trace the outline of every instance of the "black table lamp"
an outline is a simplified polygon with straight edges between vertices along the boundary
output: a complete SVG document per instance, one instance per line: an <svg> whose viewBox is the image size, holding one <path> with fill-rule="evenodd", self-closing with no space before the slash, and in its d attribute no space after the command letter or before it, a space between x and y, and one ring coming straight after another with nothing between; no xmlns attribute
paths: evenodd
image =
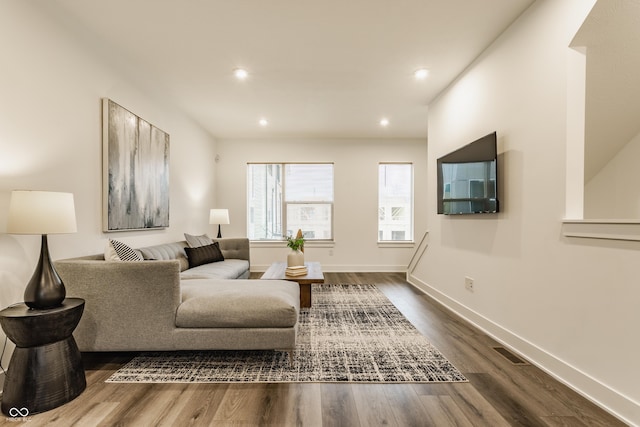
<svg viewBox="0 0 640 427"><path fill-rule="evenodd" d="M67 193L40 191L12 191L10 202L7 232L11 234L26 234L41 235L41 251L39 260L34 273L25 290L24 301L27 306L34 309L46 309L59 306L65 298L66 294L64 285L52 264L48 249L47 234L72 233L77 232L73 193Z"/></svg>

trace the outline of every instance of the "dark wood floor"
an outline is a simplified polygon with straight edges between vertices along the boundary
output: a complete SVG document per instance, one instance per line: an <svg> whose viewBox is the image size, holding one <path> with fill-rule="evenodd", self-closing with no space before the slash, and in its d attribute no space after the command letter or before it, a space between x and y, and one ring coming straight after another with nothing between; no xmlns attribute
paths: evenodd
<svg viewBox="0 0 640 427"><path fill-rule="evenodd" d="M493 349L499 344L447 311L407 283L401 273L325 273L326 283L375 283L418 329L469 379L468 383L444 384L344 384L322 383L266 384L111 384L103 383L114 371L131 358L132 354L84 354L88 385L86 391L72 402L49 412L28 417L29 426L51 425L56 426L185 426L189 425L244 426L270 425L277 426L499 426L624 426L621 422L530 364L515 364ZM17 425L15 421L2 416L0 425Z"/></svg>

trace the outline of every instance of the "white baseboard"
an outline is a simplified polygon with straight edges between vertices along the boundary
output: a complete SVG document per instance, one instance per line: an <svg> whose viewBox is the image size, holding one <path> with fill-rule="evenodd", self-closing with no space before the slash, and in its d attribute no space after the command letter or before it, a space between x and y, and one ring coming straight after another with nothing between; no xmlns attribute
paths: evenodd
<svg viewBox="0 0 640 427"><path fill-rule="evenodd" d="M407 281L415 287L430 296L446 308L472 324L508 348L521 355L530 362L570 388L629 425L636 425L640 419L640 403L620 393L566 362L558 358L532 343L449 297L412 275L407 275Z"/></svg>
<svg viewBox="0 0 640 427"><path fill-rule="evenodd" d="M340 265L322 264L321 267L323 272L348 272L355 273L378 272L406 272L406 265ZM255 265L251 264L251 272L263 272L267 270L270 265Z"/></svg>

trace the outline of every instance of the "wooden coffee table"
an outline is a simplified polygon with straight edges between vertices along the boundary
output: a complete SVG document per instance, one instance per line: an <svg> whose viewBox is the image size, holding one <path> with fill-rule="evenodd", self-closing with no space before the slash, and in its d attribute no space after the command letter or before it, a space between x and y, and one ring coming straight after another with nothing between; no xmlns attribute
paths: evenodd
<svg viewBox="0 0 640 427"><path fill-rule="evenodd" d="M316 283L324 283L324 276L319 262L304 262L308 270L307 274L303 276L288 276L285 274L287 266L286 262L277 262L272 264L262 276L261 279L270 280L285 280L297 282L300 288L300 304L301 308L307 308L311 307L312 301L311 284Z"/></svg>

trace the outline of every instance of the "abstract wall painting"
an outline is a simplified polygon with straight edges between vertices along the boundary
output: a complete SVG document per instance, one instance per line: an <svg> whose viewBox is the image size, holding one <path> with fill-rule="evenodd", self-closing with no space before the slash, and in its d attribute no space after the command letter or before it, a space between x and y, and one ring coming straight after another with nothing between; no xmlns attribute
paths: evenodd
<svg viewBox="0 0 640 427"><path fill-rule="evenodd" d="M111 100L104 97L103 103L103 228L105 232L164 228L169 226L169 151L170 139L169 135Z"/></svg>

